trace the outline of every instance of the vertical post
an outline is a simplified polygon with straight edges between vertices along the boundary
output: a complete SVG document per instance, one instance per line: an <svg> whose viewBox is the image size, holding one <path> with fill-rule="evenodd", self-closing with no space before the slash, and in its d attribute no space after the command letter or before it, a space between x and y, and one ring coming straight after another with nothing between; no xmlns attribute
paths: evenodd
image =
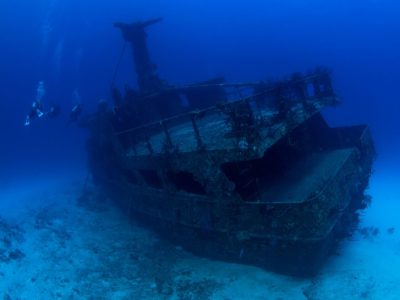
<svg viewBox="0 0 400 300"><path fill-rule="evenodd" d="M137 22L130 24L119 22L114 23L114 26L120 29L126 42L131 43L133 57L135 64L135 70L137 75L138 85L142 93L151 93L161 90L164 84L158 76L156 72L156 66L152 63L147 46L147 39L146 28L161 21L161 18L158 18L142 22Z"/></svg>
<svg viewBox="0 0 400 300"><path fill-rule="evenodd" d="M331 80L330 76L328 72L327 72L322 75L322 84L324 88L324 95L327 96L333 96L334 94Z"/></svg>
<svg viewBox="0 0 400 300"><path fill-rule="evenodd" d="M160 121L160 125L162 126L164 133L166 137L167 145L169 149L173 148L173 145L170 134L167 127L165 123L165 121Z"/></svg>
<svg viewBox="0 0 400 300"><path fill-rule="evenodd" d="M146 138L146 145L148 149L150 154L153 155L154 153L154 151L150 142L149 136L146 135L145 140Z"/></svg>
<svg viewBox="0 0 400 300"><path fill-rule="evenodd" d="M204 149L204 145L201 139L201 138L198 127L196 122L197 114L198 113L191 113L190 115L193 129L195 134L196 139L198 148L199 150L203 150Z"/></svg>

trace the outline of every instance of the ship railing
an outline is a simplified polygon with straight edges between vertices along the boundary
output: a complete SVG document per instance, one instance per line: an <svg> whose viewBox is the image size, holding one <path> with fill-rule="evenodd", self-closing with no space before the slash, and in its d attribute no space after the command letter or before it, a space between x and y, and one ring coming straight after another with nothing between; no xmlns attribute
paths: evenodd
<svg viewBox="0 0 400 300"><path fill-rule="evenodd" d="M201 151L207 149L218 149L221 139L221 135L225 137L234 136L240 137L251 129L261 120L265 123L266 119L280 117L285 118L285 114L295 105L300 104L306 106L313 102L319 102L329 99L336 99L332 86L329 70L319 69L307 75L294 74L291 78L273 83L231 84L219 84L227 88L237 89L238 97L234 100L229 100L201 110L195 110L158 121L116 133L123 142L124 146L129 149L131 155L159 155L174 151ZM247 88L250 86L254 92L250 95L241 96L241 88ZM240 147L240 143L235 143L236 147Z"/></svg>

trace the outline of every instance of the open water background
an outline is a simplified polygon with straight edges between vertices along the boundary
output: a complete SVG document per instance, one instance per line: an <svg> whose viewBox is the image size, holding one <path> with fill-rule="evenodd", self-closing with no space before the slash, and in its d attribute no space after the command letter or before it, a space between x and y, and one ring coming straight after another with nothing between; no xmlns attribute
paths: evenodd
<svg viewBox="0 0 400 300"><path fill-rule="evenodd" d="M71 177L85 178L86 168L84 143L86 132L73 126L65 127L69 111L78 100L82 102L87 113L93 111L99 99L110 100L109 88L123 44L120 32L112 27L114 21L130 22L163 16L164 21L150 28L148 42L152 59L157 64L160 77L172 84L185 84L223 75L229 81L236 82L283 77L295 72L305 72L319 66L325 66L333 71L334 86L343 103L338 107L324 112L331 125L369 124L375 141L378 154L372 188L374 203L366 218L367 226L396 227L398 191L400 140L400 56L400 4L390 0L250 0L246 1L232 0L135 0L96 1L92 0L15 0L0 2L0 192L7 190L24 191L48 178L55 180ZM46 93L43 99L44 105L59 104L63 114L55 120L33 120L31 126L24 127L25 117L34 99L39 81L44 81ZM116 82L121 89L126 83L135 87L135 76L131 57L128 50L117 73ZM390 269L393 259L382 260L380 254L371 248L377 263L383 266L387 277L396 278L398 272ZM398 261L398 236L389 236L395 246L387 247ZM12 206L15 211L26 202Z"/></svg>

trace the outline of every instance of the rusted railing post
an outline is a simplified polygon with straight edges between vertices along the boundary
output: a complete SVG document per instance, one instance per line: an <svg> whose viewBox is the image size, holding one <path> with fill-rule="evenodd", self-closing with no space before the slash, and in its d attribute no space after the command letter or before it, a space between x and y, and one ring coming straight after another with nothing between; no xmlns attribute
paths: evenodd
<svg viewBox="0 0 400 300"><path fill-rule="evenodd" d="M195 134L196 139L198 148L199 150L203 150L204 149L204 145L202 141L198 127L196 121L197 117L197 113L191 113L190 116L192 124L193 129Z"/></svg>
<svg viewBox="0 0 400 300"><path fill-rule="evenodd" d="M324 73L326 74L323 74L321 79L324 90L324 95L327 96L332 96L334 95L334 91L333 90L331 78L328 72Z"/></svg>
<svg viewBox="0 0 400 300"><path fill-rule="evenodd" d="M148 149L150 154L153 155L154 153L154 151L152 145L151 145L149 136L146 135L145 140L146 138L146 145Z"/></svg>
<svg viewBox="0 0 400 300"><path fill-rule="evenodd" d="M160 121L160 125L162 126L164 133L166 137L167 147L170 149L174 148L173 147L173 145L172 140L165 121Z"/></svg>

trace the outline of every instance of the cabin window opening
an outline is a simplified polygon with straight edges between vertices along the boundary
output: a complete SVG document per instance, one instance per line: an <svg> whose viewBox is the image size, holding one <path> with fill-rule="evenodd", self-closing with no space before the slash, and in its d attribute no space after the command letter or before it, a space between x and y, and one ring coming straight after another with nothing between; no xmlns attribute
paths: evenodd
<svg viewBox="0 0 400 300"><path fill-rule="evenodd" d="M183 171L181 172L174 173L172 172L168 173L167 176L169 180L174 186L177 190L184 191L188 193L196 194L201 195L205 195L206 193L204 186L201 183L196 180L193 174L188 172Z"/></svg>
<svg viewBox="0 0 400 300"><path fill-rule="evenodd" d="M146 184L147 184L152 187L159 189L162 189L163 187L162 181L156 170L142 169L143 170L139 170L140 175L142 176Z"/></svg>
<svg viewBox="0 0 400 300"><path fill-rule="evenodd" d="M128 169L124 169L123 168L122 173L127 181L132 184L136 185L140 184L139 183L138 179L134 172Z"/></svg>

